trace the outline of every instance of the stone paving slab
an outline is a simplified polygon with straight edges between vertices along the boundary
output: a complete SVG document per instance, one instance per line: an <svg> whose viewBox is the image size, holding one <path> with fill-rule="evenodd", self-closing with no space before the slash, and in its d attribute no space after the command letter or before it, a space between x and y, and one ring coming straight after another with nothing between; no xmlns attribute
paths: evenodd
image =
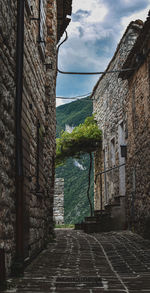
<svg viewBox="0 0 150 293"><path fill-rule="evenodd" d="M48 248L44 251L26 268L24 277L16 280L15 285L11 285L9 290L4 292L29 293L65 293L106 293L143 293L150 292L150 241L145 240L139 236L128 231L124 232L113 232L98 234L85 234L84 232L67 229L63 230L59 228L56 232L56 242L49 244Z"/></svg>

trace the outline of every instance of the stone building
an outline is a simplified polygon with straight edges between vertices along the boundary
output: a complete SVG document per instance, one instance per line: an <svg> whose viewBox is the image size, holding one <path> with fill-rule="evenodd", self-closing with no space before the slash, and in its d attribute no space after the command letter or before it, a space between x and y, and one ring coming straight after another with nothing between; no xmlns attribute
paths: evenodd
<svg viewBox="0 0 150 293"><path fill-rule="evenodd" d="M127 81L120 78L118 76L123 64L132 48L142 28L143 24L139 19L138 21L131 22L127 28L117 48L115 53L106 70L106 72L113 71L117 72L103 74L100 78L93 90L92 96L93 102L93 112L96 113L96 119L103 134L103 143L102 150L96 152L95 157L95 193L94 200L95 210L106 209L109 211L116 224L117 229L125 227L125 207L126 185L126 169L125 165L126 161L126 153L125 153L127 141L127 125L126 102L128 91L128 85Z"/></svg>
<svg viewBox="0 0 150 293"><path fill-rule="evenodd" d="M126 185L126 205L128 226L134 229L138 233L146 237L150 238L150 232L149 228L150 224L150 54L150 41L149 37L150 31L150 17L148 17L135 44L123 66L123 69L127 69L129 66L136 69L130 72L121 72L119 76L124 80L128 80L128 89L126 113L127 119L127 127L128 131L127 144Z"/></svg>
<svg viewBox="0 0 150 293"><path fill-rule="evenodd" d="M57 224L64 224L64 179L62 178L56 178L55 181L54 203L53 215L54 219L54 223Z"/></svg>
<svg viewBox="0 0 150 293"><path fill-rule="evenodd" d="M2 259L5 260L7 275L12 269L13 273L22 272L25 263L29 261L39 253L46 245L53 233L53 203L54 181L55 134L56 123L55 116L56 60L56 45L70 21L66 16L71 15L71 0L28 0L12 1L4 0L0 2L0 119L0 231L0 263L3 268Z"/></svg>

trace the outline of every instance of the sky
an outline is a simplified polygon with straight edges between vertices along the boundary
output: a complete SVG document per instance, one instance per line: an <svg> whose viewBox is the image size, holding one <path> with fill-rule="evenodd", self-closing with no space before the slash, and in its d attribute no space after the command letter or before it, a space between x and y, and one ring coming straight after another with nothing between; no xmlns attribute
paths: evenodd
<svg viewBox="0 0 150 293"><path fill-rule="evenodd" d="M145 21L150 7L150 0L73 0L71 21L67 29L68 35L68 39L61 47L59 53L58 66L60 70L67 71L84 71L82 72L104 71L114 54L116 48L126 28L131 21L138 19ZM96 76L66 75L58 74L57 81L56 95L60 97L73 97L91 92L93 88L100 76L94 75ZM71 101L72 100L67 100L57 99L57 106ZM64 38L64 34L61 40L61 42Z"/></svg>

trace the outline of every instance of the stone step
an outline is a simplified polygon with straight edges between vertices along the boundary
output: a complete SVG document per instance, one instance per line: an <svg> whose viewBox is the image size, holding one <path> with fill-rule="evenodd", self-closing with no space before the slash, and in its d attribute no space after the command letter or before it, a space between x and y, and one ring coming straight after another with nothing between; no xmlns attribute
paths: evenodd
<svg viewBox="0 0 150 293"><path fill-rule="evenodd" d="M75 230L83 230L83 223L76 223L75 226Z"/></svg>
<svg viewBox="0 0 150 293"><path fill-rule="evenodd" d="M112 220L109 216L108 218L101 218L101 220L96 222L84 222L84 229L83 229L85 233L93 233L108 232L112 230L113 226Z"/></svg>
<svg viewBox="0 0 150 293"><path fill-rule="evenodd" d="M122 205L124 203L125 197L126 196L118 195L116 196L114 196L114 204L118 204Z"/></svg>
<svg viewBox="0 0 150 293"><path fill-rule="evenodd" d="M83 230L87 233L105 232L112 231L117 231L121 229L125 230L125 225L124 220L122 216L123 215L122 206L119 201L118 202L114 202L110 204L106 205L104 210L98 210L94 211L94 216L85 217L85 219L83 223L77 224L75 225L75 229L78 230ZM124 198L121 197L121 200L124 200ZM120 196L116 198L118 199L119 198L120 200Z"/></svg>
<svg viewBox="0 0 150 293"><path fill-rule="evenodd" d="M101 215L101 213L97 213L97 214L98 215L94 216L85 217L85 221L83 222L100 222L102 218L103 219L108 219L106 218L111 216L110 215L106 210L105 214L104 211Z"/></svg>
<svg viewBox="0 0 150 293"><path fill-rule="evenodd" d="M120 203L113 203L105 205L105 210L109 213L111 214L111 211L113 207L120 207Z"/></svg>
<svg viewBox="0 0 150 293"><path fill-rule="evenodd" d="M94 216L98 217L99 216L108 214L107 215L110 213L106 210L95 210L94 212Z"/></svg>
<svg viewBox="0 0 150 293"><path fill-rule="evenodd" d="M95 216L87 216L89 217L85 217L85 222L96 222L97 221L97 217Z"/></svg>

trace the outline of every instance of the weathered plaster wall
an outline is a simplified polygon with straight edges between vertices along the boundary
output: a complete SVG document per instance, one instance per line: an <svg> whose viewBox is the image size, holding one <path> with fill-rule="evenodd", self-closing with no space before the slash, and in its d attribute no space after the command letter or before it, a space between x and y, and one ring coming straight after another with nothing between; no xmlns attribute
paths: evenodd
<svg viewBox="0 0 150 293"><path fill-rule="evenodd" d="M14 113L15 105L15 59L16 35L16 1L11 1L5 0L0 2L0 70L0 247L4 247L6 254L7 272L9 271L11 264L12 257L14 256L15 250L15 233L14 229L15 225L15 154L15 137L14 139L15 127Z"/></svg>
<svg viewBox="0 0 150 293"><path fill-rule="evenodd" d="M55 185L54 202L54 222L57 224L63 224L64 222L64 179L62 178L56 178L55 181Z"/></svg>
<svg viewBox="0 0 150 293"><path fill-rule="evenodd" d="M95 174L100 171L111 168L115 165L119 165L124 163L125 159L121 157L120 149L120 145L126 143L127 128L126 109L126 99L128 91L127 81L123 81L118 77L118 73L114 73L110 74L105 74L101 77L96 86L93 92L92 98L94 99L93 104L93 110L96 115L96 119L98 122L99 128L102 129L103 135L103 139L102 162L101 167L97 168L97 164L95 164ZM103 207L110 202L111 204L116 196L125 196L125 189L121 189L124 184L125 186L125 167L121 167L120 171L116 170L110 172L103 176ZM141 24L137 23L131 23L127 29L125 33L118 46L114 56L108 66L107 70L117 70L121 69L121 65L126 58L132 47L138 35ZM100 200L95 199L95 208L96 210L100 209ZM100 192L99 185L98 183L95 187L95 196L97 197ZM123 184L119 185L120 180Z"/></svg>

